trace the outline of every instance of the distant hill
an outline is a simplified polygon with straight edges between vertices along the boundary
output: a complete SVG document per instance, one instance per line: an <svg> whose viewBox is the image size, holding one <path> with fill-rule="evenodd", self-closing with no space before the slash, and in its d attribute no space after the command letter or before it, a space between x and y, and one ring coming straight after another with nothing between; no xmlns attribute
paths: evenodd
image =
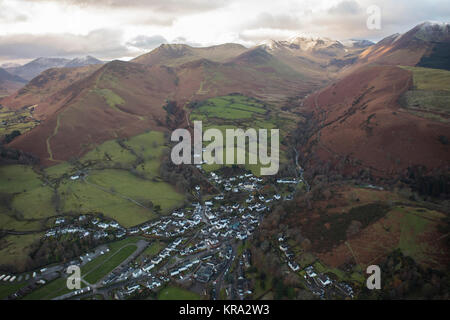
<svg viewBox="0 0 450 320"><path fill-rule="evenodd" d="M67 63L64 67L67 68L80 67L90 65L103 64L104 62L91 56L85 56L87 57L75 58Z"/></svg>
<svg viewBox="0 0 450 320"><path fill-rule="evenodd" d="M97 59L89 56L82 58L76 58L71 60L62 58L38 58L22 66L7 68L6 70L11 74L19 76L24 79L29 80L33 79L37 76L42 72L48 69L54 68L73 67L77 67L89 65L94 64L102 64L103 62Z"/></svg>
<svg viewBox="0 0 450 320"><path fill-rule="evenodd" d="M5 69L1 68L0 69L0 95L7 95L21 88L27 81L18 76L8 73Z"/></svg>

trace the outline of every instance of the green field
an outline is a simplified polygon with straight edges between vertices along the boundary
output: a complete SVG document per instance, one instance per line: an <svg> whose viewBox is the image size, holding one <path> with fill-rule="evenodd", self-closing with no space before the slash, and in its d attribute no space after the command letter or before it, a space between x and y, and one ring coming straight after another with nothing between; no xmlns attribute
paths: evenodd
<svg viewBox="0 0 450 320"><path fill-rule="evenodd" d="M154 206L159 205L163 212L175 207L181 204L184 196L174 191L173 187L164 182L145 180L136 176L125 170L109 169L104 170L94 170L88 175L85 181L80 180L76 181L67 181L60 186L59 190L63 205L63 211L68 213L73 211L83 213L100 212L109 217L114 219L124 226L128 227L143 223L156 217L153 209L148 207L148 201L152 201Z"/></svg>
<svg viewBox="0 0 450 320"><path fill-rule="evenodd" d="M413 73L414 88L418 90L448 91L450 91L450 71L446 70L418 67L409 67L405 66L401 67L408 70Z"/></svg>
<svg viewBox="0 0 450 320"><path fill-rule="evenodd" d="M85 170L90 169L85 179L73 181L66 178L77 171L75 167L66 163L51 167L46 170L52 178L67 177L60 182L58 190L62 200L62 211L66 213L72 212L87 213L101 213L116 220L122 225L128 227L142 223L156 217L152 209L148 204L151 200L154 206L160 205L163 213L181 204L184 200L184 196L175 191L171 185L159 180L158 175L161 157L165 148L163 133L152 131L125 140L120 144L117 140L108 141L97 147L79 160L79 165Z"/></svg>
<svg viewBox="0 0 450 320"><path fill-rule="evenodd" d="M416 67L403 67L413 73L414 89L406 92L400 99L401 105L414 115L442 122L449 122L450 114L450 71L445 70Z"/></svg>
<svg viewBox="0 0 450 320"><path fill-rule="evenodd" d="M0 283L0 300L7 298L7 297L16 292L23 287L27 285L27 283L25 282L17 282L17 281L13 283L4 283L2 280Z"/></svg>
<svg viewBox="0 0 450 320"><path fill-rule="evenodd" d="M126 239L109 244L110 251L85 264L81 269L81 274L84 279L90 283L94 283L98 281L111 271L136 250L136 246L135 244L140 238L128 238ZM61 277L43 286L23 298L26 300L38 300L51 299L66 294L70 292L66 285L66 278ZM82 287L87 286L82 283Z"/></svg>
<svg viewBox="0 0 450 320"><path fill-rule="evenodd" d="M150 258L151 258L157 255L164 247L164 246L160 241L156 241L152 243L142 252L142 256L144 256Z"/></svg>
<svg viewBox="0 0 450 320"><path fill-rule="evenodd" d="M24 109L13 111L4 107L0 109L0 137L10 133L16 130L20 131L22 134L30 130L40 123L32 117L32 113L33 107L29 107Z"/></svg>
<svg viewBox="0 0 450 320"><path fill-rule="evenodd" d="M30 166L16 165L9 165L5 166L0 166L0 196L2 200L0 203L0 229L4 229L22 231L39 230L41 224L38 220L50 217L56 215L52 202L53 190L48 186L44 184L39 175Z"/></svg>
<svg viewBox="0 0 450 320"><path fill-rule="evenodd" d="M261 101L248 97L240 95L228 95L230 96L215 97L202 102L193 108L190 117L191 121L201 120L203 123L203 132L211 128L218 129L222 132L224 143L226 142L226 129L235 129L239 128L245 130L250 128L257 129L280 129L280 144L285 135L295 126L295 121L289 118L280 115L279 111ZM256 175L260 175L261 163L253 164L249 164L249 155L248 142L246 142L245 150L240 150L245 152L246 162L244 166L247 170L251 171ZM217 164L207 164L202 167L207 172L216 171L224 165ZM282 163L287 160L283 149L281 149L279 162ZM226 148L218 156L225 160ZM235 159L239 149L238 150L237 145L234 149ZM270 131L268 131L268 137L270 142ZM205 142L204 147L210 143Z"/></svg>
<svg viewBox="0 0 450 320"><path fill-rule="evenodd" d="M36 241L42 237L43 233L33 233L35 234L21 235L8 235L0 239L0 263L6 265L8 264L13 265L19 269L24 269L27 258L30 251L30 246Z"/></svg>
<svg viewBox="0 0 450 320"><path fill-rule="evenodd" d="M207 100L203 105L196 109L194 111L191 115L191 120L203 120L205 117L209 119L214 118L230 120L247 119L251 118L255 114L266 114L263 104L262 104L253 99L241 96L225 96L223 97L218 97Z"/></svg>
<svg viewBox="0 0 450 320"><path fill-rule="evenodd" d="M82 157L81 161L93 161L108 162L125 165L130 165L136 161L136 157L127 150L123 148L119 145L117 141L114 140L105 142L88 153Z"/></svg>
<svg viewBox="0 0 450 320"><path fill-rule="evenodd" d="M168 286L160 291L158 295L158 300L200 300L201 298L199 295L193 292L187 290L172 286Z"/></svg>
<svg viewBox="0 0 450 320"><path fill-rule="evenodd" d="M163 132L150 131L122 141L107 141L76 161L65 162L40 171L24 165L8 165L0 166L0 230L29 231L39 231L36 234L1 238L0 255L0 263L9 263L23 267L27 258L27 246L43 235L40 231L52 226L47 219L56 215L56 205L60 210L60 214L69 215L102 213L106 217L112 218L125 227L134 226L155 218L160 213L164 214L183 203L184 195L177 192L171 185L159 179L159 169L163 153L166 148ZM70 180L71 176L81 172L86 174L84 179ZM55 202L55 194L59 196L59 201Z"/></svg>
<svg viewBox="0 0 450 320"><path fill-rule="evenodd" d="M108 253L109 255L105 257L103 263L99 264L99 266L93 270L88 273L84 278L88 283L94 284L101 280L105 276L115 269L115 268L132 254L136 251L137 247L134 245L130 244L119 249L112 254Z"/></svg>

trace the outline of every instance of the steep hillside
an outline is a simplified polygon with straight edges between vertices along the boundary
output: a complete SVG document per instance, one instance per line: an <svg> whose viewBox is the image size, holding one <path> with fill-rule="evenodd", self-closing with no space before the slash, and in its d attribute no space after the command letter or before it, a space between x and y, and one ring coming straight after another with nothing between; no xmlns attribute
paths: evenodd
<svg viewBox="0 0 450 320"><path fill-rule="evenodd" d="M162 107L175 88L175 75L165 67L143 68L139 65L116 61L107 64L84 78L74 82L65 88L50 96L41 110L41 116L45 117L45 121L33 130L13 141L10 146L17 149L26 150L40 157L43 164L50 164L80 156L102 142L119 137L132 136L150 129L162 130L165 122L165 112Z"/></svg>
<svg viewBox="0 0 450 320"><path fill-rule="evenodd" d="M375 63L380 64L395 65L420 66L446 69L450 69L450 58L448 55L448 50L450 43L450 25L445 23L436 23L426 22L418 25L404 34L396 34L388 37L367 49L359 55L359 64Z"/></svg>
<svg viewBox="0 0 450 320"><path fill-rule="evenodd" d="M36 106L34 116L40 119L45 119L50 114L59 108L64 99L61 94L56 94L61 90L85 78L90 75L101 67L101 64L77 68L55 68L47 70L35 78L20 90L11 95L0 100L0 103L6 105L11 109L17 110L27 106Z"/></svg>
<svg viewBox="0 0 450 320"><path fill-rule="evenodd" d="M304 154L315 155L309 159L315 166L327 162L331 168L348 175L359 175L363 169L370 171L371 175L388 177L403 172L409 167L416 165L424 165L429 169L446 167L450 161L450 152L448 144L443 144L441 137L450 137L450 127L443 123L416 116L399 106L398 99L413 86L412 73L402 68L391 66L370 66L362 68L323 90L308 97L304 106L312 113L312 117L317 124L316 132L302 150Z"/></svg>

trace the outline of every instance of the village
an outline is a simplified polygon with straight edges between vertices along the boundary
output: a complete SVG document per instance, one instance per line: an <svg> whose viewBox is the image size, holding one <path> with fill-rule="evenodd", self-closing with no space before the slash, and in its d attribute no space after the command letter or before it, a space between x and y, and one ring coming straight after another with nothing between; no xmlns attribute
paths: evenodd
<svg viewBox="0 0 450 320"><path fill-rule="evenodd" d="M252 266L251 252L247 249L239 253L239 248L252 235L266 215L270 213L274 203L291 200L297 186L302 178L288 178L276 180L276 188L264 188L280 192L260 192L266 185L266 181L249 173L234 176L224 177L214 172L209 173L203 172L209 182L222 192L203 199L202 186L196 186L194 191L200 201L174 211L170 215L127 229L119 225L116 221L106 220L90 215L82 215L75 218L62 217L55 220L54 227L45 233L45 237L54 239L69 234L75 234L81 238L91 236L96 240L121 239L136 237L143 239L138 242L138 250L95 283L85 283L84 288L59 295L53 299L80 299L100 295L121 299L131 298L142 290L156 292L169 283L186 288L200 295L219 300L219 292L225 292L225 299L254 299L254 289L250 280L246 278L246 270ZM108 246L105 244L63 265L51 266L26 275L0 275L0 281L10 282L26 280L30 282L32 290L41 287L55 279L67 277L67 267L75 265L80 267L109 252ZM328 276L316 272L312 266L308 266L304 277L305 285L317 298L326 298L329 290L338 290L343 297L353 297L353 291L349 285L331 280ZM298 273L300 268L285 239L281 237L279 243L280 254L291 272ZM152 257L142 257L142 253L155 239L164 244L160 251ZM17 300L25 294L19 291L10 297ZM242 200L234 202L229 200L237 195Z"/></svg>

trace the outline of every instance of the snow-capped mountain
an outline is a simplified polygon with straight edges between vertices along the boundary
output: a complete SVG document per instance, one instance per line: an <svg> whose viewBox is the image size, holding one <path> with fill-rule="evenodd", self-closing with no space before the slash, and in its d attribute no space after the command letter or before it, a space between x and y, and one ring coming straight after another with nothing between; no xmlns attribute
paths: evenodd
<svg viewBox="0 0 450 320"><path fill-rule="evenodd" d="M22 66L6 68L7 71L12 74L20 77L27 80L31 80L32 79L44 71L51 68L73 67L77 67L89 65L94 64L99 64L104 63L96 58L89 56L84 57L72 59L73 60L62 58L50 58L44 57L38 58Z"/></svg>
<svg viewBox="0 0 450 320"><path fill-rule="evenodd" d="M91 56L86 56L84 57L76 58L68 62L65 66L66 67L79 67L88 65L99 64L103 64L104 62Z"/></svg>

